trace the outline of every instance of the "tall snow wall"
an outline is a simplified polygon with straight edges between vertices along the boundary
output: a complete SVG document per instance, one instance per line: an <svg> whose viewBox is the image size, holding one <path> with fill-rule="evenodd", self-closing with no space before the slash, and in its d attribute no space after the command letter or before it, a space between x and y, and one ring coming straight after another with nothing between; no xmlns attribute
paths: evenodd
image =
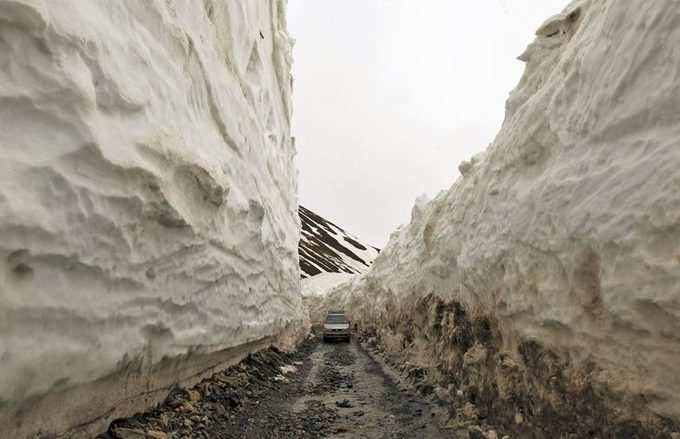
<svg viewBox="0 0 680 439"><path fill-rule="evenodd" d="M330 306L348 305L354 318L387 349L426 371L430 380L444 390L439 394L461 395L477 408L466 415L504 422L511 437L541 438L568 437L669 437L680 421L680 89L680 9L673 0L628 1L610 0L573 1L562 13L547 20L520 59L526 63L525 74L507 101L505 122L495 140L484 153L460 165L461 178L431 201L419 200L413 210L411 223L396 231L368 274L330 295Z"/></svg>
<svg viewBox="0 0 680 439"><path fill-rule="evenodd" d="M291 44L285 26L285 0L226 1L152 0L136 1L0 0L0 437L23 438L34 434L90 437L118 416L128 416L157 402L176 384L189 384L268 344L289 345L303 329L297 246L299 236L293 142L290 134L291 96Z"/></svg>

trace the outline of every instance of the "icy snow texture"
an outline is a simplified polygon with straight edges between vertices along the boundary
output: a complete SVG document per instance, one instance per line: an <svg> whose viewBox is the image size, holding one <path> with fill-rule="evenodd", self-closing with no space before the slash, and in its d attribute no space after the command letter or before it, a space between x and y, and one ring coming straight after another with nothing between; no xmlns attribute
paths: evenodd
<svg viewBox="0 0 680 439"><path fill-rule="evenodd" d="M0 0L0 264L0 400L15 405L29 396L94 380L141 359L147 368L166 356L215 351L279 333L283 328L302 321L297 245L299 227L293 145L289 128L291 84L289 39L285 29L285 1L166 0L132 1Z"/></svg>
<svg viewBox="0 0 680 439"><path fill-rule="evenodd" d="M485 153L459 166L464 176L430 202L421 199L413 209L411 224L395 232L367 275L333 297L333 304L354 302L354 313L375 320L391 299L402 304L431 293L467 304L469 309L496 316L503 331L504 348L511 352L518 339L534 339L552 349L569 354L573 365L591 359L601 370L594 379L612 391L643 396L651 410L680 419L680 175L680 55L680 9L673 0L630 2L614 0L573 1L563 13L548 20L538 31L535 40L520 58L527 63L524 76L507 101L506 119L498 136Z"/></svg>

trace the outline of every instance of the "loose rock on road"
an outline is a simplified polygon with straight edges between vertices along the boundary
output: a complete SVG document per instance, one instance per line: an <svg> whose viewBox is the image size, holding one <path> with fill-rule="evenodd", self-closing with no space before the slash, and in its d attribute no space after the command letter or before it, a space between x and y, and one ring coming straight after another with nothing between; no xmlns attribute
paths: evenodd
<svg viewBox="0 0 680 439"><path fill-rule="evenodd" d="M389 368L377 361L356 342L326 344L310 339L297 353L285 354L274 349L253 355L242 363L201 383L191 390L178 390L172 393L163 405L143 415L114 422L108 432L99 438L213 439L318 438L346 439L351 438L391 439L410 438L450 438L452 433L439 429L445 415L443 409L399 381L398 376Z"/></svg>

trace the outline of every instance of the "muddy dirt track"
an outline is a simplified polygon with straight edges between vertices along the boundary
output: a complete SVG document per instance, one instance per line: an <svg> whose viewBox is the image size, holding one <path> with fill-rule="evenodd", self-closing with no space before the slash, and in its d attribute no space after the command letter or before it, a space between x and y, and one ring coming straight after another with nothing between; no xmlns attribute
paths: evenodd
<svg viewBox="0 0 680 439"><path fill-rule="evenodd" d="M311 339L295 354L285 354L275 350L270 350L253 355L242 363L201 383L191 390L175 390L163 405L145 414L114 422L108 432L99 438L211 439L318 438L455 438L451 431L441 430L443 411L437 404L400 382L394 371L377 361L356 342L325 344Z"/></svg>

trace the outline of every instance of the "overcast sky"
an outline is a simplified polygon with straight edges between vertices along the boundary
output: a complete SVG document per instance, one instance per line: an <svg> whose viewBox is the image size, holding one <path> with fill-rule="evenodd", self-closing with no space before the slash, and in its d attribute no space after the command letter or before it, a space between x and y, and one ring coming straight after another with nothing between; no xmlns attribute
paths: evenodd
<svg viewBox="0 0 680 439"><path fill-rule="evenodd" d="M290 33L295 39L293 132L296 137L300 203L356 235L367 243L383 247L392 231L408 221L415 198L425 192L431 197L452 184L459 175L458 164L486 147L494 138L502 123L505 100L520 78L524 65L516 59L533 39L534 33L543 21L566 6L567 0L289 0L288 21Z"/></svg>

